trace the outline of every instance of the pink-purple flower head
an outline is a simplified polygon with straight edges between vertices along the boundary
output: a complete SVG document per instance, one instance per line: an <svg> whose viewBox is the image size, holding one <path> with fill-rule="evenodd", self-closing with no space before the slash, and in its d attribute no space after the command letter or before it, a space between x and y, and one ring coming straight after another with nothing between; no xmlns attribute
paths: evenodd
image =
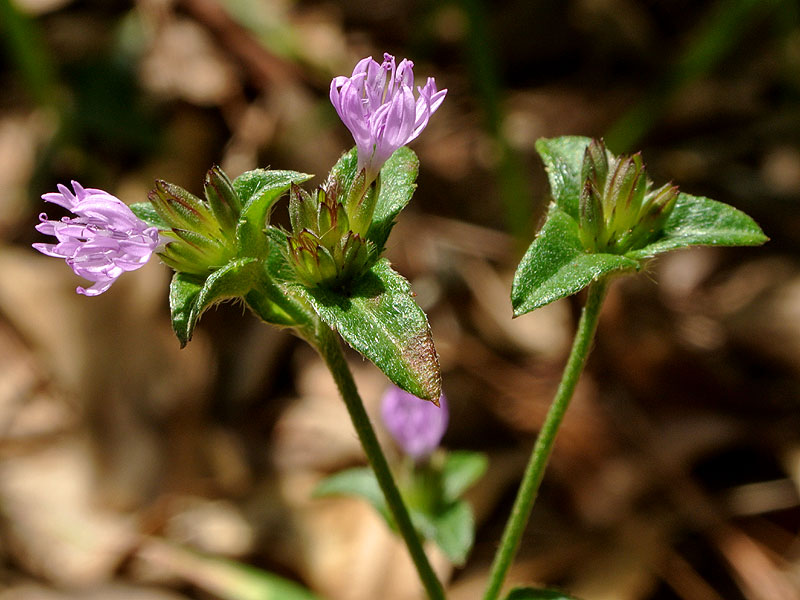
<svg viewBox="0 0 800 600"><path fill-rule="evenodd" d="M438 447L447 428L449 417L447 401L443 393L439 399L439 407L429 401L421 399L392 385L384 395L382 401L382 419L387 429L404 452L415 460L426 458Z"/></svg>
<svg viewBox="0 0 800 600"><path fill-rule="evenodd" d="M367 168L367 180L374 179L385 161L399 148L411 142L422 132L432 115L443 102L447 90L437 90L434 78L429 77L425 85L418 88L418 98L414 98L413 87L414 79L412 62L404 58L398 66L393 56L385 53L383 63L378 63L370 57L362 59L356 66L351 77L339 76L332 80L330 90L331 101L343 122L352 133L358 150L358 169Z"/></svg>
<svg viewBox="0 0 800 600"><path fill-rule="evenodd" d="M84 188L73 180L73 193L64 185L58 185L58 192L44 194L41 199L60 205L75 214L76 218L64 217L60 221L48 220L46 213L40 213L40 223L35 227L39 232L57 237L57 244L37 243L32 246L46 255L63 258L78 276L93 282L91 288L78 287L76 292L89 296L95 296L105 292L122 273L140 268L148 261L159 242L158 228L149 226L134 215L130 208L119 199L100 189Z"/></svg>

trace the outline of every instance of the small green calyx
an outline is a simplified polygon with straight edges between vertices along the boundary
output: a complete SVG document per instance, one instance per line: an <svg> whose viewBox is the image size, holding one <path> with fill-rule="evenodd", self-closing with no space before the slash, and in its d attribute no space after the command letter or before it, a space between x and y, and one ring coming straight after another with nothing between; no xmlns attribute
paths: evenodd
<svg viewBox="0 0 800 600"><path fill-rule="evenodd" d="M242 204L239 196L234 189L231 181L221 168L215 165L207 172L204 184L204 192L207 200L222 229L229 232L234 230L242 210Z"/></svg>
<svg viewBox="0 0 800 600"><path fill-rule="evenodd" d="M235 257L237 252L237 244L235 235L236 225L242 209L242 204L229 178L219 167L215 166L207 172L204 185L205 201L178 186L158 179L154 189L147 195L157 214L169 228L161 232L165 237L173 238L159 255L163 261L176 271L201 276L206 276Z"/></svg>
<svg viewBox="0 0 800 600"><path fill-rule="evenodd" d="M366 171L362 169L356 176L343 202L350 222L351 230L360 236L365 237L372 222L376 204L380 191L380 174L368 185L366 177ZM329 190L337 190L340 186L339 181L334 178L328 181L325 187Z"/></svg>
<svg viewBox="0 0 800 600"><path fill-rule="evenodd" d="M313 196L295 184L290 187L289 210L293 233L287 235L290 261L298 281L308 287L320 286L335 289L345 288L355 279L366 271L379 258L379 251L374 243L366 239L365 232L371 222L374 200L370 196L377 196L372 185L354 201L353 194L348 194L342 203L340 189L335 180L329 180L324 187L317 188ZM359 184L357 179L350 188L356 188ZM369 209L364 208L367 203L373 204ZM369 214L367 219L363 216L368 210Z"/></svg>
<svg viewBox="0 0 800 600"><path fill-rule="evenodd" d="M581 174L582 185L579 201L579 233L582 244L588 251L621 254L645 246L658 234L673 208L678 197L678 188L669 184L656 189L651 189L653 184L648 178L640 155L615 157L607 151L602 141L592 140L584 152Z"/></svg>

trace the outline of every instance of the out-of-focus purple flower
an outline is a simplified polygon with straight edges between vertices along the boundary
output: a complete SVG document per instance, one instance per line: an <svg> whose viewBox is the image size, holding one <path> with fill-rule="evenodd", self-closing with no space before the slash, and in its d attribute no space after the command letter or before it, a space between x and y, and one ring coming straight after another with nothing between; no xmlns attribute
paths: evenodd
<svg viewBox="0 0 800 600"><path fill-rule="evenodd" d="M148 261L159 242L158 230L137 218L127 205L117 198L102 190L82 187L78 182L72 181L74 193L63 185L58 185L58 192L43 194L42 199L62 206L75 214L75 218L65 217L58 221L48 220L46 213L40 213L40 223L35 227L39 232L57 237L57 244L33 243L34 248L47 255L65 259L76 274L94 283L90 288L77 287L76 292L89 296L95 296L105 292L122 273L140 268Z"/></svg>
<svg viewBox="0 0 800 600"><path fill-rule="evenodd" d="M438 407L433 403L419 398L392 385L384 395L382 401L382 419L389 432L406 453L416 460L427 457L437 448L446 430L449 417L447 402L443 393L440 398Z"/></svg>
<svg viewBox="0 0 800 600"><path fill-rule="evenodd" d="M419 96L415 100L413 92L413 63L405 58L397 65L393 56L384 53L384 61L380 64L370 57L362 59L356 66L351 77L339 76L332 80L330 90L331 101L341 119L353 135L358 151L358 169L366 167L368 181L376 176L384 162L400 147L409 143L417 137L426 126L431 115L439 108L448 90L437 90L434 78L429 77L425 85L417 88Z"/></svg>

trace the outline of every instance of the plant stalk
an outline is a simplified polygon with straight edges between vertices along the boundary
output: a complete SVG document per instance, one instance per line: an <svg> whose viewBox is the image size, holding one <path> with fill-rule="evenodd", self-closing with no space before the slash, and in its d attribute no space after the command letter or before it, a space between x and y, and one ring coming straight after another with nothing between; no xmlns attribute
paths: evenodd
<svg viewBox="0 0 800 600"><path fill-rule="evenodd" d="M571 351L557 391L538 436L525 472L491 569L488 585L483 600L497 600L508 571L516 553L539 489L553 446L559 428L572 397L590 351L596 329L600 311L607 287L607 280L602 280L589 285L587 300L582 312Z"/></svg>
<svg viewBox="0 0 800 600"><path fill-rule="evenodd" d="M336 334L321 323L318 333L316 347L334 378L371 466L375 474L398 529L405 542L423 585L430 600L444 600L445 596L443 588L429 562L398 489L358 392L352 375L344 357Z"/></svg>

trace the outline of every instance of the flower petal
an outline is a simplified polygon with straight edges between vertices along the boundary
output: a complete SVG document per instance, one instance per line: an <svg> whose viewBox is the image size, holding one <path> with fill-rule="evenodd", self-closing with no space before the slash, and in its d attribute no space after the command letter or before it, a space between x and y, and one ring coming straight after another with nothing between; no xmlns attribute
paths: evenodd
<svg viewBox="0 0 800 600"><path fill-rule="evenodd" d="M94 283L90 288L78 287L77 292L91 297L105 292L122 273L140 268L147 262L160 242L160 237L157 228L151 227L136 217L129 207L116 197L102 190L82 187L78 182L72 181L74 193L62 185L58 186L59 192L42 195L44 200L58 204L69 209L75 214L75 218L65 217L59 221L48 220L46 214L42 213L36 228L39 232L57 237L58 244L35 243L33 247L44 254L64 259L76 274Z"/></svg>
<svg viewBox="0 0 800 600"><path fill-rule="evenodd" d="M359 61L350 77L338 76L331 81L330 99L340 118L352 134L358 150L358 167L367 169L369 178L374 179L385 161L400 147L415 139L426 126L431 116L439 107L445 98L447 90L437 91L434 78L428 78L425 86L418 88L418 96L415 100L413 89L413 62L404 58L398 65L393 56L387 53L380 65L369 56Z"/></svg>

